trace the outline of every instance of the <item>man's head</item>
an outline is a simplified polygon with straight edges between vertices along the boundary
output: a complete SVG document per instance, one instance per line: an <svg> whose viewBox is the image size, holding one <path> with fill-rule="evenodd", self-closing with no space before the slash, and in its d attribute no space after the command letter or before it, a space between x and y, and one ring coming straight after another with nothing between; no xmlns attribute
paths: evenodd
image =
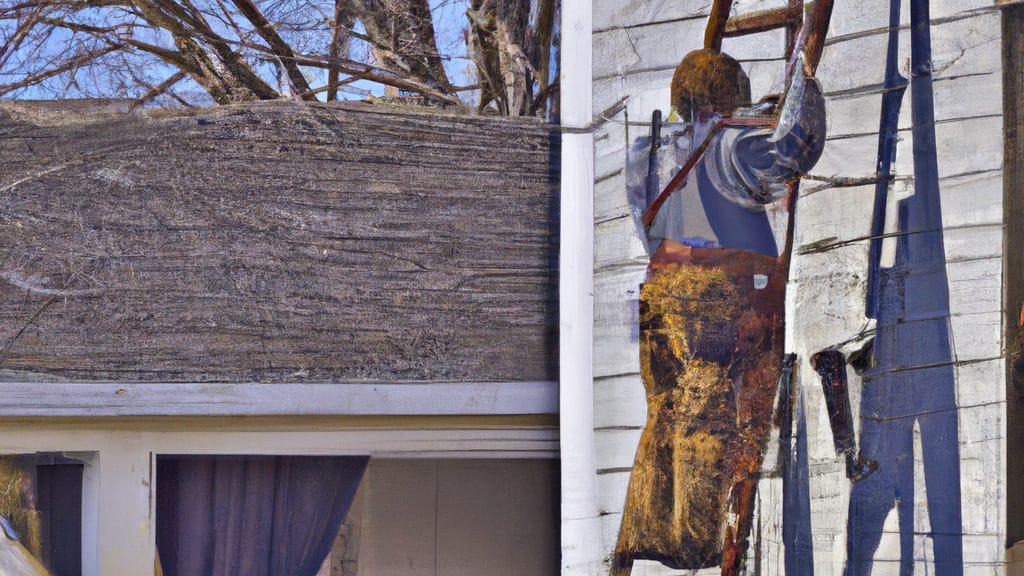
<svg viewBox="0 0 1024 576"><path fill-rule="evenodd" d="M723 53L706 49L689 52L676 68L671 85L671 105L684 120L694 119L702 112L713 112L723 115L729 114L737 108L749 105L751 100L749 79L738 62L733 58Z"/></svg>

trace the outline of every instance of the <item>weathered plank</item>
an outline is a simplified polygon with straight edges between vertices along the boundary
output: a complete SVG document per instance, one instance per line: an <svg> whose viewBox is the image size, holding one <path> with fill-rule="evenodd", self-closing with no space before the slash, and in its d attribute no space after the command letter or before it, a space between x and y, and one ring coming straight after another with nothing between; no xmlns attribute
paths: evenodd
<svg viewBox="0 0 1024 576"><path fill-rule="evenodd" d="M595 428L642 427L646 424L647 410L647 400L639 373L595 379Z"/></svg>
<svg viewBox="0 0 1024 576"><path fill-rule="evenodd" d="M1024 65L1024 35L1020 32L1024 24L1024 5L1013 5L1002 11L1002 32L1004 37L1002 48L1005 118L1003 137L1005 145L1005 178L1003 182L1003 217L1006 224L1003 245L1005 249L1003 272L1003 302L1004 310L1002 335L1005 345L1006 411L1013 417L1006 419L1006 510L1007 518L1005 546L1009 547L1024 540L1024 434L1024 386L1024 327L1020 316L1024 311L1024 228L1024 196L1020 192L1020 183L1024 181L1024 77L1019 73ZM1024 564L1018 569L1024 573Z"/></svg>
<svg viewBox="0 0 1024 576"><path fill-rule="evenodd" d="M642 27L655 23L663 23L680 21L695 20L703 24L708 14L710 3L675 2L667 0L599 0L593 3L593 26L595 33L611 28ZM732 16L783 6L786 0L736 0L733 4L731 12Z"/></svg>
<svg viewBox="0 0 1024 576"><path fill-rule="evenodd" d="M1001 80L997 70L982 74L966 76L953 76L937 80L934 84L934 105L936 121L942 121L998 115L1002 113ZM867 132L877 133L877 121L880 116L883 89L880 85L876 90L835 96L827 100L828 136L832 138L853 136ZM900 129L911 128L910 107L904 105L901 109ZM965 106L964 101L969 101L971 106ZM979 139L988 135L979 134Z"/></svg>
<svg viewBox="0 0 1024 576"><path fill-rule="evenodd" d="M165 382L207 381L240 382L392 380L535 381L556 380L556 229L557 135L541 122L502 120L357 105L329 106L283 102L205 110L191 116L152 118L123 116L96 122L34 124L21 107L0 108L0 155L5 161L0 176L0 368L17 373L43 373L54 379Z"/></svg>
<svg viewBox="0 0 1024 576"><path fill-rule="evenodd" d="M1000 70L997 46L999 41L999 14L996 10L974 13L960 13L943 20L935 20L932 25L932 51L934 76L936 80L965 75L978 75ZM887 26L838 37L832 37L826 46L817 74L823 82L826 95L837 92L864 91L876 90L882 85L887 44ZM909 61L904 59L910 52L910 28L900 28L901 75L909 78Z"/></svg>
<svg viewBox="0 0 1024 576"><path fill-rule="evenodd" d="M702 47L705 21L699 19L649 24L640 32L626 28L615 28L594 34L594 49L608 55L604 58L594 59L594 79L599 79L649 70L673 69L685 55L692 50ZM783 58L785 46L784 32L780 29L763 33L724 39L723 51L740 61Z"/></svg>
<svg viewBox="0 0 1024 576"><path fill-rule="evenodd" d="M594 307L594 378L639 373L638 329L639 287L645 276L646 264L635 264L599 273L595 276L594 285L595 294Z"/></svg>

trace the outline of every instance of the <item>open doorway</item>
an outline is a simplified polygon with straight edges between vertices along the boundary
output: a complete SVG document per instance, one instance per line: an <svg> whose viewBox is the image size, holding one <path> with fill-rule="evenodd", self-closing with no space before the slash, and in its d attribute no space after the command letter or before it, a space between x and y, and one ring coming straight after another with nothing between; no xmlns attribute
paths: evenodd
<svg viewBox="0 0 1024 576"><path fill-rule="evenodd" d="M36 453L32 454L6 455L0 458L0 515L6 521L1 539L5 557L25 566L37 560L51 576L82 576L82 493L84 465L82 461L56 453ZM39 571L34 567L29 570Z"/></svg>

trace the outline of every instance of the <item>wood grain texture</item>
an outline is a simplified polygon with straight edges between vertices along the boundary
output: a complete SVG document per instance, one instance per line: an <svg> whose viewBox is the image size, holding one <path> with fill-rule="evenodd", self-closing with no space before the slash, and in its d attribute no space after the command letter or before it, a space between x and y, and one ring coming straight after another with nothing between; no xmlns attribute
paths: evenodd
<svg viewBox="0 0 1024 576"><path fill-rule="evenodd" d="M42 121L17 106L0 108L0 198L0 366L5 380L47 379L156 382L475 381L555 380L556 376L557 284L557 134L540 121L491 119L351 104L334 106L282 102L204 110L191 116L151 118L121 115L94 121Z"/></svg>
<svg viewBox="0 0 1024 576"><path fill-rule="evenodd" d="M1020 31L1024 21L1024 5L1014 5L1003 10L1001 25L1003 33L1002 49L1005 119L1003 134L1005 161L1003 187L1004 227L1003 246L1005 251L1002 270L1003 336L1005 344L1005 389L1007 419L1006 424L1006 506L1007 520L1005 546L1009 547L1024 540L1024 456L1024 419L1019 417L1024 411L1024 322L1020 319L1024 313L1024 251L1024 228L1020 224L1024 219L1024 199L1020 192L1020 184L1024 179L1024 79L1018 72L1024 64L1024 35Z"/></svg>

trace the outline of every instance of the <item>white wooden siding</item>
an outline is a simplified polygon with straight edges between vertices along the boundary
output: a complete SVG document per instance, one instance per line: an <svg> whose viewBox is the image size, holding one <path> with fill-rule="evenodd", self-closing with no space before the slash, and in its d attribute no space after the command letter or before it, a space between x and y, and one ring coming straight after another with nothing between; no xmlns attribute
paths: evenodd
<svg viewBox="0 0 1024 576"><path fill-rule="evenodd" d="M966 574L1004 574L1007 561L999 534L1004 525L1003 442L1005 396L1001 338L1002 196L1002 115L1000 15L991 0L932 0L931 5L936 126L954 357L956 362ZM799 354L798 376L807 402L816 575L840 575L845 558L845 523L850 486L834 450L820 385L807 360L813 352L851 337L865 328L864 302L870 227L889 9L887 0L837 1L819 74L828 102L829 141L821 160L801 186L789 299L788 349ZM701 46L708 2L652 0L594 1L594 115L601 126L595 134L595 419L599 502L603 515L604 551L610 555L615 543L632 460L645 416L646 401L638 372L637 300L647 261L626 201L624 165L627 142L645 133L652 109L668 110L668 89L674 67L683 54ZM725 40L724 50L744 62L756 99L778 83L781 36L766 35ZM764 574L782 574L781 480L763 479L758 496L761 566ZM895 188L910 186L912 139L909 94L902 104ZM900 39L901 73L909 78L909 7L903 6ZM879 575L899 556L898 541L890 534L879 551ZM917 536L918 573L931 573L929 542ZM682 574L639 561L633 574ZM851 402L857 417L860 379L850 370ZM914 500L919 523L927 518L923 485ZM737 2L737 12L784 4L780 2ZM603 119L600 114L625 98L625 110ZM811 248L830 243L839 247L818 253Z"/></svg>

